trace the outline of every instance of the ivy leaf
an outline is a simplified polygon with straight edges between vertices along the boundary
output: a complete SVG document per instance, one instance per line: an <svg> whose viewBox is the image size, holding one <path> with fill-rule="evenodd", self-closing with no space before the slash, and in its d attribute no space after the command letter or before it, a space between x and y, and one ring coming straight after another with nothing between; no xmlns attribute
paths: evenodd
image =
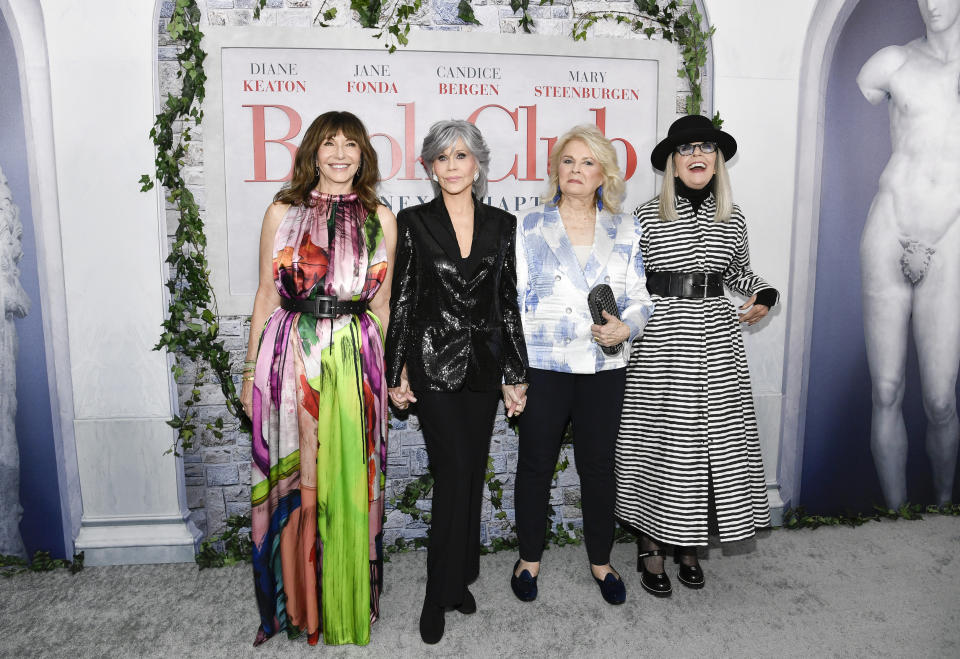
<svg viewBox="0 0 960 659"><path fill-rule="evenodd" d="M374 28L379 24L382 5L382 0L351 0L351 9L357 12L359 21L362 27L369 28Z"/></svg>
<svg viewBox="0 0 960 659"><path fill-rule="evenodd" d="M322 19L318 21L319 26L324 27L328 27L329 22L336 18L337 14L337 10L335 7L327 10L322 13Z"/></svg>
<svg viewBox="0 0 960 659"><path fill-rule="evenodd" d="M474 12L470 3L466 0L460 0L458 7L458 18L466 24L482 25L475 16Z"/></svg>

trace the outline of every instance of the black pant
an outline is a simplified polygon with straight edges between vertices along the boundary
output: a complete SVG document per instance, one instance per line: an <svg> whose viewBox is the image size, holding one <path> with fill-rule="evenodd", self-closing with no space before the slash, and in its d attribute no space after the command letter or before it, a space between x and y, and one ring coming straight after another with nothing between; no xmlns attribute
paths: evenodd
<svg viewBox="0 0 960 659"><path fill-rule="evenodd" d="M594 565L608 564L613 539L615 494L614 456L624 392L626 368L590 374L572 374L530 368L528 372L529 389L527 407L519 417L520 440L515 490L515 504L520 556L524 561L539 562L542 556L548 521L547 512L553 475L561 447L563 431L569 418L573 420L574 458L580 481L584 536L589 560Z"/></svg>
<svg viewBox="0 0 960 659"><path fill-rule="evenodd" d="M475 392L465 388L457 392L416 391L418 415L434 480L430 538L427 561L426 599L439 606L456 606L462 602L466 586L478 577L479 571L480 539L480 516L490 440L500 392Z"/></svg>

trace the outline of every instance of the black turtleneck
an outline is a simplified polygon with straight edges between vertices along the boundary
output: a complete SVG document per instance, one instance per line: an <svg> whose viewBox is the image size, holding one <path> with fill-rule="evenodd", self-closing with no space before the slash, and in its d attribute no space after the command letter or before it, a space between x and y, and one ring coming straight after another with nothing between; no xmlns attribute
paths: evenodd
<svg viewBox="0 0 960 659"><path fill-rule="evenodd" d="M714 186L715 176L701 189L694 189L687 186L679 177L675 177L674 181L676 194L683 197L688 200L691 204L695 213L697 213L705 200L714 191Z"/></svg>

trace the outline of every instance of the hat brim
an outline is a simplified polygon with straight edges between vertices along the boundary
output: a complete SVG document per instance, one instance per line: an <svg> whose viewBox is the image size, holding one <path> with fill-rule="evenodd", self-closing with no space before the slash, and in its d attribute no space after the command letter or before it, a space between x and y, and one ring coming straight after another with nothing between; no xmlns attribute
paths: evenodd
<svg viewBox="0 0 960 659"><path fill-rule="evenodd" d="M729 161L735 154L737 150L736 140L729 134L716 128L695 127L687 130L678 131L659 142L651 153L651 163L656 170L664 171L667 159L679 145L694 142L712 141L716 143L723 154L725 160Z"/></svg>

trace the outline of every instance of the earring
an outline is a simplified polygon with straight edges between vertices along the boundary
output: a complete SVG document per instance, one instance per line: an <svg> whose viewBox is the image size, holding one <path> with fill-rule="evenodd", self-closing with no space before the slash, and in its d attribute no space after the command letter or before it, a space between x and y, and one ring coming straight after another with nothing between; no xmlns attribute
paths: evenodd
<svg viewBox="0 0 960 659"><path fill-rule="evenodd" d="M598 187L596 192L597 196L597 210L600 211L603 209L603 204L602 197L603 189L602 185Z"/></svg>
<svg viewBox="0 0 960 659"><path fill-rule="evenodd" d="M479 169L477 169L474 174L473 179L475 182L479 180L480 174L480 173Z"/></svg>
<svg viewBox="0 0 960 659"><path fill-rule="evenodd" d="M319 178L320 176L320 169L318 165L315 165L315 178Z"/></svg>
<svg viewBox="0 0 960 659"><path fill-rule="evenodd" d="M438 175L434 172L431 177L433 181L438 182L439 180Z"/></svg>

